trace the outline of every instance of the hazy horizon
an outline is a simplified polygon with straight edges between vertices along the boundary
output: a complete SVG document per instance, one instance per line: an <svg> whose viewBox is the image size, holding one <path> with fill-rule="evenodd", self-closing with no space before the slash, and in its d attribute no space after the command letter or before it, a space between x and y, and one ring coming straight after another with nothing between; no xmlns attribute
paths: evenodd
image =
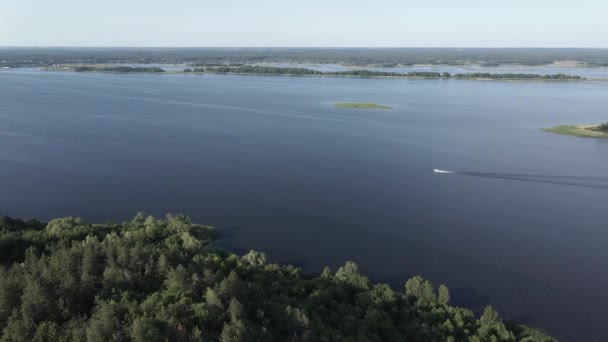
<svg viewBox="0 0 608 342"><path fill-rule="evenodd" d="M608 22L603 17L608 11L608 3L597 0L586 1L584 6L564 0L512 1L508 3L493 1L466 0L457 3L445 0L435 1L432 5L394 0L380 0L330 1L314 0L304 3L290 3L274 0L253 4L244 0L223 3L192 0L182 0L179 5L171 5L159 0L150 0L144 4L115 0L87 3L76 0L59 0L51 2L38 0L8 0L3 3L0 15L0 46L9 47L278 47L363 47L376 48L409 47L551 48L558 47L585 48L607 48L605 38L608 34Z"/></svg>
<svg viewBox="0 0 608 342"><path fill-rule="evenodd" d="M491 50L508 49L533 49L550 50L554 49L589 50L607 50L608 46L604 47L583 47L561 46L549 46L545 47L533 46L493 47L473 46L159 46L137 46L133 45L115 46L97 46L75 45L25 45L21 46L17 45L0 45L0 49L21 48L44 49L46 48L51 49L379 49L456 49L460 50L475 49L487 49Z"/></svg>

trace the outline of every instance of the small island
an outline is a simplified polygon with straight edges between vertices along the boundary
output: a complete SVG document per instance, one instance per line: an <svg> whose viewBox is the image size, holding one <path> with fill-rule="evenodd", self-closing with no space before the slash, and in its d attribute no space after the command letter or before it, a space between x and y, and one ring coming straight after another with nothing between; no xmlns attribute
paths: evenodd
<svg viewBox="0 0 608 342"><path fill-rule="evenodd" d="M562 125L550 128L546 128L543 130L550 132L561 134L592 138L608 138L608 122L596 126L590 125Z"/></svg>
<svg viewBox="0 0 608 342"><path fill-rule="evenodd" d="M373 103L355 103L345 102L335 103L335 107L340 108L364 109L392 109L392 107L384 105Z"/></svg>

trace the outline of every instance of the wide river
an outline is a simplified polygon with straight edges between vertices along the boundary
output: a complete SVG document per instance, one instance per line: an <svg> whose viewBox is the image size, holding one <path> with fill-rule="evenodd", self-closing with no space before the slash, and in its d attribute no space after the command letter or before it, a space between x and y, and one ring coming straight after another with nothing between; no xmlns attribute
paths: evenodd
<svg viewBox="0 0 608 342"><path fill-rule="evenodd" d="M131 75L9 70L0 72L0 213L17 217L49 218L72 215L93 221L128 220L139 210L155 215L186 213L197 222L215 225L224 231L223 244L238 252L254 249L265 252L272 260L293 263L307 272L319 272L326 264L334 269L349 259L359 263L363 272L402 291L405 279L418 274L450 287L454 303L479 311L487 304L495 306L504 318L536 326L565 341L607 341L606 307L608 300L608 141L547 134L539 128L563 124L608 122L608 82L539 83L444 80L212 75ZM334 108L333 103L341 101L375 102L392 106L392 110L358 110ZM466 172L462 174L433 174L435 168Z"/></svg>

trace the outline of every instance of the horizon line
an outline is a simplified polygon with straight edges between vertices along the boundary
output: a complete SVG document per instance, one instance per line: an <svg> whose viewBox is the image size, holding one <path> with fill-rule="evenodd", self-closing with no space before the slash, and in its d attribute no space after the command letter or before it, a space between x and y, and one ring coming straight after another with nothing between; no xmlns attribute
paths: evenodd
<svg viewBox="0 0 608 342"><path fill-rule="evenodd" d="M120 49L207 49L295 49L299 48L304 49L598 49L596 50L608 49L608 47L579 47L557 46L544 47L534 46L499 46L493 47L471 46L142 46L130 46L120 45L114 46L62 45L0 45L0 48L12 48L16 49L21 48L77 48L84 49L88 48L93 49L111 48Z"/></svg>

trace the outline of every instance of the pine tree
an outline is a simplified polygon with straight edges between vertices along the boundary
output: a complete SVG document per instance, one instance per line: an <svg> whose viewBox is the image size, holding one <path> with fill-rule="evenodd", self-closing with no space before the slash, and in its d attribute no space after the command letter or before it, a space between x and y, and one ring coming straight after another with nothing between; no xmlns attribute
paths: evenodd
<svg viewBox="0 0 608 342"><path fill-rule="evenodd" d="M439 286L438 291L438 303L445 306L449 305L450 301L450 296L448 288L443 284Z"/></svg>

